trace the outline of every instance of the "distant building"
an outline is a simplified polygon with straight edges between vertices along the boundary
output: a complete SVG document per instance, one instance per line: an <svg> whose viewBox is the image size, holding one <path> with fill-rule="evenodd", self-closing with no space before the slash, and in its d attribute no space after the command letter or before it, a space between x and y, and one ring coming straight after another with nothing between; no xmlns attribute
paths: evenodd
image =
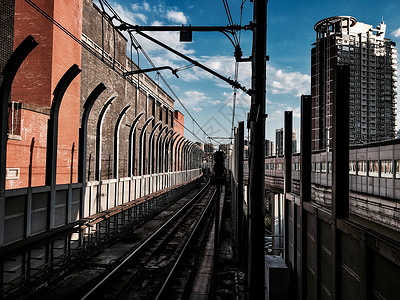
<svg viewBox="0 0 400 300"><path fill-rule="evenodd" d="M297 153L297 136L296 138L297 133L295 129L293 129L292 136L292 153Z"/></svg>
<svg viewBox="0 0 400 300"><path fill-rule="evenodd" d="M204 143L200 142L195 142L196 145L199 146L200 149L204 151Z"/></svg>
<svg viewBox="0 0 400 300"><path fill-rule="evenodd" d="M284 129L282 128L280 129L276 129L276 137L275 141L276 143L275 154L276 156L280 156L284 155ZM292 153L296 153L297 151L297 146L296 131L297 130L293 129L292 134ZM272 144L271 148L272 150L273 148L273 144ZM266 156L268 156L267 153ZM272 155L274 154L269 154Z"/></svg>
<svg viewBox="0 0 400 300"><path fill-rule="evenodd" d="M272 141L267 139L265 145L265 156L271 156L273 155L274 143Z"/></svg>
<svg viewBox="0 0 400 300"><path fill-rule="evenodd" d="M206 154L209 153L213 153L214 151L214 145L211 143L207 143L209 144L204 144L204 151Z"/></svg>
<svg viewBox="0 0 400 300"><path fill-rule="evenodd" d="M179 134L183 136L184 134L184 116L179 110L175 110L174 113L174 131L179 133Z"/></svg>
<svg viewBox="0 0 400 300"><path fill-rule="evenodd" d="M230 153L230 146L232 145L228 144L220 144L219 146L219 150L224 152L226 155L227 157Z"/></svg>
<svg viewBox="0 0 400 300"><path fill-rule="evenodd" d="M244 156L245 158L249 158L249 141L245 139L244 142Z"/></svg>
<svg viewBox="0 0 400 300"><path fill-rule="evenodd" d="M350 102L349 121L350 129L349 136L351 144L360 144L391 139L395 137L397 90L396 92L397 72L397 50L394 42L385 37L386 25L383 21L377 27L359 22L354 17L344 16L326 18L318 22L314 27L317 34L315 43L311 53L311 77L312 113L312 150L331 148L332 130L333 89L335 85L333 75L333 68L338 65L350 65Z"/></svg>
<svg viewBox="0 0 400 300"><path fill-rule="evenodd" d="M284 129L282 128L280 129L276 129L275 144L276 148L275 152L276 156L280 156L283 155L283 147L284 133Z"/></svg>

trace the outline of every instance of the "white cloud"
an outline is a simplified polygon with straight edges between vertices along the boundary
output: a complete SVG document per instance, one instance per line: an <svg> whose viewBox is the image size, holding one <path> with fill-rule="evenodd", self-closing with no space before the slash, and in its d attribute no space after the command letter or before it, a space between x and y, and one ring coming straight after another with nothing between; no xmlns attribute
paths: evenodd
<svg viewBox="0 0 400 300"><path fill-rule="evenodd" d="M283 121L284 117L284 112L287 111L292 111L293 113L293 118L295 118L300 119L301 111L300 112L300 107L295 107L287 106L283 109L278 109L272 112L270 112L269 111L267 120L270 121Z"/></svg>
<svg viewBox="0 0 400 300"><path fill-rule="evenodd" d="M251 102L251 97L240 90L238 90L236 94L236 101L235 105L236 107L240 106L248 108L250 106ZM225 101L224 101L227 106L233 107L234 92L233 91L231 92L224 92L223 94Z"/></svg>
<svg viewBox="0 0 400 300"><path fill-rule="evenodd" d="M150 7L149 3L145 2L144 2L141 4L135 3L130 6L132 10L137 11L141 11L145 10L146 11L150 11Z"/></svg>
<svg viewBox="0 0 400 300"><path fill-rule="evenodd" d="M267 91L269 91L273 94L284 94L288 93L292 94L297 97L299 97L304 94L309 94L311 77L312 76L298 72L287 72L273 67L269 65L267 67Z"/></svg>
<svg viewBox="0 0 400 300"><path fill-rule="evenodd" d="M167 16L168 20L169 20L175 23L181 24L185 24L187 23L187 19L183 12L170 10L170 11L167 12Z"/></svg>
<svg viewBox="0 0 400 300"><path fill-rule="evenodd" d="M202 56L197 58L195 57L191 57L203 65L207 67L221 75L227 78L234 80L235 68L235 61L233 56ZM204 70L199 67L193 67L193 68L183 71L180 76L184 81L190 82L202 80L213 80L213 84L219 87L226 88L228 89L232 87L228 83L223 80L216 77L210 73ZM250 85L251 73L250 64L241 64L239 68L239 73L238 82L243 86L250 89Z"/></svg>
<svg viewBox="0 0 400 300"><path fill-rule="evenodd" d="M309 94L311 77L310 75L297 72L290 72L267 65L267 92L274 95L281 94L290 94L296 97L299 97L304 94ZM229 56L202 56L196 60L226 78L234 79L235 61L233 57ZM228 83L216 78L211 74L197 67L181 72L183 81L193 81L211 79L215 79L214 82L217 86L227 88L231 87ZM239 64L239 71L238 82L247 89L251 88L251 64ZM240 96L249 99L245 94L241 93ZM249 100L245 100L247 103Z"/></svg>
<svg viewBox="0 0 400 300"><path fill-rule="evenodd" d="M134 12L137 10L135 6L132 5L130 10L129 8L125 6L115 2L111 2L112 7L121 18L124 21L131 24L139 24L146 23L147 19L147 18L144 14Z"/></svg>
<svg viewBox="0 0 400 300"><path fill-rule="evenodd" d="M221 100L212 100L208 102L209 104L213 105L217 105L223 103Z"/></svg>
<svg viewBox="0 0 400 300"><path fill-rule="evenodd" d="M400 28L397 29L391 33L392 35L396 37L400 37Z"/></svg>
<svg viewBox="0 0 400 300"><path fill-rule="evenodd" d="M212 99L204 93L199 91L191 90L193 91L188 91L184 92L184 96L183 99L181 99L185 105L194 107L195 106L199 107L201 105L210 101Z"/></svg>
<svg viewBox="0 0 400 300"><path fill-rule="evenodd" d="M143 8L144 10L149 11L150 10L150 6L149 3L145 2L143 2Z"/></svg>
<svg viewBox="0 0 400 300"><path fill-rule="evenodd" d="M179 32L152 32L147 34L155 39L160 41L165 44L183 54L188 55L193 55L194 50L188 48L186 43L179 43ZM158 56L168 59L171 61L175 61L175 65L179 61L183 61L183 59L174 54L151 41L137 34L135 34L136 39L138 40L140 44L146 51L150 57L154 58ZM178 66L186 65L189 63L186 61L183 63L180 62ZM151 24L154 25L162 25L160 24Z"/></svg>
<svg viewBox="0 0 400 300"><path fill-rule="evenodd" d="M195 112L199 112L202 111L202 108L200 107L194 107L192 108Z"/></svg>
<svg viewBox="0 0 400 300"><path fill-rule="evenodd" d="M136 18L140 20L144 23L148 22L147 21L147 17L143 14L141 13L137 13L135 16Z"/></svg>

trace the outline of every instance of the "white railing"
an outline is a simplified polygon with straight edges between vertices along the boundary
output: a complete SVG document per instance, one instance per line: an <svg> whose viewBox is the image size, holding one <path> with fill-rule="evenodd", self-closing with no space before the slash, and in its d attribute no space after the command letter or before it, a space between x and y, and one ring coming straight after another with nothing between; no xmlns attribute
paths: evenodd
<svg viewBox="0 0 400 300"><path fill-rule="evenodd" d="M200 175L202 169L192 169L192 170L173 172L155 174L114 179L87 182L85 196L85 202L83 218L116 206L122 204L126 203L141 197L169 187L182 183Z"/></svg>

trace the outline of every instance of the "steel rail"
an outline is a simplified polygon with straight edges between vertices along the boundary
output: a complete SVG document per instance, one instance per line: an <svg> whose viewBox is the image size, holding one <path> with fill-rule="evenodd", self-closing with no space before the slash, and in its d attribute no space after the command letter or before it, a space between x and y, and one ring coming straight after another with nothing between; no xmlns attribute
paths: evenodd
<svg viewBox="0 0 400 300"><path fill-rule="evenodd" d="M187 249L192 241L193 238L197 232L199 228L201 223L205 217L211 205L212 201L208 201L206 208L203 211L195 226L190 235L184 246L177 259L169 273L163 285L155 298L155 299L159 299L162 295L170 280L174 274L178 267L184 254L185 254ZM216 195L216 190L214 190L210 198L212 200Z"/></svg>
<svg viewBox="0 0 400 300"><path fill-rule="evenodd" d="M132 260L131 259L150 243L164 230L173 222L179 217L180 217L183 212L209 188L210 184L210 180L209 178L207 184L187 203L177 212L165 223L156 231L149 237L137 248L130 254L120 263L95 286L87 293L80 300L84 300L88 299L95 294L95 292L99 290L121 269L128 263Z"/></svg>

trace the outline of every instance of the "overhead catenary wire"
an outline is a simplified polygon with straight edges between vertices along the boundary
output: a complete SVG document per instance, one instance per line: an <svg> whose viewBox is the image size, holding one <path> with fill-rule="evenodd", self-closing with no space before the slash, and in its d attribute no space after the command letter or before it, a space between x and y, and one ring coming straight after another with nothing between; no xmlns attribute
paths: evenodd
<svg viewBox="0 0 400 300"><path fill-rule="evenodd" d="M163 82L173 95L178 101L182 106L186 112L190 117L192 120L207 137L210 137L198 123L190 113L187 109L183 103L162 75L163 74L159 74L160 77ZM143 48L144 47L139 47L140 50L144 56L146 58L153 68L157 67L155 65L147 53ZM139 46L139 43L135 37L133 36L132 36L136 44L137 43ZM193 66L191 65L189 65L185 67L188 68ZM216 142L220 144L222 144L221 143L215 140L214 141Z"/></svg>
<svg viewBox="0 0 400 300"><path fill-rule="evenodd" d="M229 24L230 25L232 26L234 24L233 21L229 6L228 2L227 0L223 0L224 7L226 12ZM236 46L238 44L238 40L237 36L235 32L232 33Z"/></svg>
<svg viewBox="0 0 400 300"><path fill-rule="evenodd" d="M170 91L178 101L192 120L206 136L210 138L210 137L198 123L190 113L182 102L162 75L158 72L157 73L157 74L168 88ZM134 40L136 45L138 45L138 48L142 53L146 59L150 64L153 68L156 68L155 64L154 64L149 56L134 36L133 36L131 31L128 31L132 40ZM108 2L107 0L98 0L102 2L103 2L112 13L114 15L111 19L111 21L114 17L115 19L122 23L124 22L119 16L117 13ZM194 66L194 64L192 64L182 67L183 70L187 69ZM215 140L214 141L216 142L220 144L222 144L221 143ZM102 11L106 14L108 12ZM198 138L195 134L196 138Z"/></svg>
<svg viewBox="0 0 400 300"><path fill-rule="evenodd" d="M232 120L231 131L231 136L232 138L234 134L235 122L235 113L237 97L237 90L236 88L234 89L233 100ZM240 9L240 21L239 25L241 26L242 24L243 10L244 4L246 1L247 0L242 0L241 6ZM238 79L239 69L239 62L236 61L235 64L235 81L239 80ZM241 31L239 31L238 44L237 44L240 48L241 35Z"/></svg>
<svg viewBox="0 0 400 300"><path fill-rule="evenodd" d="M78 38L59 23L55 19L49 15L36 4L30 0L25 0L25 1L52 23L59 28L70 37L97 58L98 54L87 45ZM161 79L181 105L188 114L193 121L206 136L211 139L215 141L216 143L221 144L220 142L213 139L204 130L198 123L186 108L182 102L169 85L161 74L160 75ZM101 7L102 5L103 13L107 14L112 23L113 18L122 23L123 21L108 2L105 0L99 0ZM136 39L130 33L131 39L131 43L133 39L137 43L132 46L137 50L139 49L152 66L155 67L149 56L147 54ZM194 64L190 64L181 68L181 71L195 66ZM109 15L105 10L103 4L109 9L113 16L109 16ZM198 139L203 142L199 137L186 128L190 132Z"/></svg>
<svg viewBox="0 0 400 300"><path fill-rule="evenodd" d="M178 119L174 118L175 121L185 129L189 132L201 142L205 144L206 142L200 138L192 131L179 121Z"/></svg>

